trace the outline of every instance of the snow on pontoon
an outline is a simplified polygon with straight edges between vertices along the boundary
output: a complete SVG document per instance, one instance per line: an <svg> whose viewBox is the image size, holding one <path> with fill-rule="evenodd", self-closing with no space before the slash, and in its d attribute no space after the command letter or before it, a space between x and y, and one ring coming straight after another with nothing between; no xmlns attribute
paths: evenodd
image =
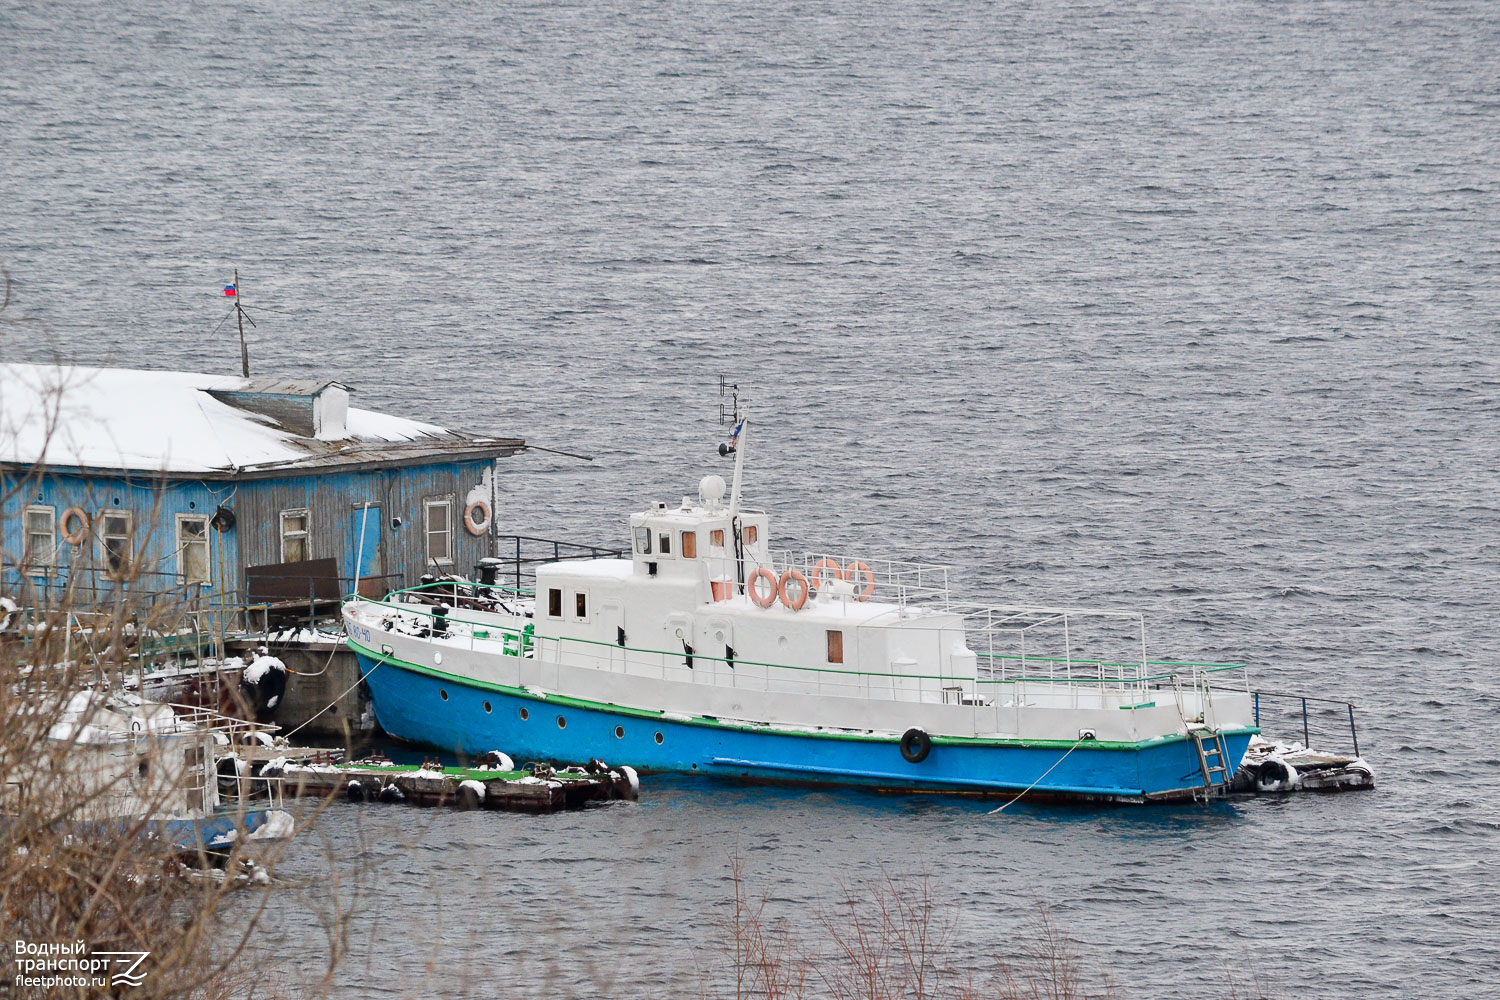
<svg viewBox="0 0 1500 1000"><path fill-rule="evenodd" d="M946 569L824 553L799 556L773 552L767 515L740 504L745 422L740 421L731 499L722 478L711 474L676 508L662 503L630 517L631 558L555 562L536 569L536 595L494 585L427 584L373 600L352 597L343 608L348 640L366 672L378 722L394 736L472 755L500 747L519 759L605 760L646 770L699 773L764 781L852 785L889 789L1138 801L1194 798L1224 791L1257 729L1243 664L1159 663L1146 659L1144 621L1136 613L963 604L949 594ZM1104 651L1083 658L1083 642Z"/></svg>

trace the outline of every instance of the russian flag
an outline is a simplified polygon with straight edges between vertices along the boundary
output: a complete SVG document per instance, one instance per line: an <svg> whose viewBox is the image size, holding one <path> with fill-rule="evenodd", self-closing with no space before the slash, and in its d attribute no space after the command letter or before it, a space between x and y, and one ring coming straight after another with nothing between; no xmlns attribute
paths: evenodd
<svg viewBox="0 0 1500 1000"><path fill-rule="evenodd" d="M235 284L229 284L224 287L224 295L227 297L235 297L237 293Z"/></svg>

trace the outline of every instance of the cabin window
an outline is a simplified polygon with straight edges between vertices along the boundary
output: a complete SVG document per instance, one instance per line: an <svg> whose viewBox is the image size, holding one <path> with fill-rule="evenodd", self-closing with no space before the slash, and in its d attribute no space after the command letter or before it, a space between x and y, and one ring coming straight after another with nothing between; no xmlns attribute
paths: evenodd
<svg viewBox="0 0 1500 1000"><path fill-rule="evenodd" d="M588 616L587 601L587 595L583 592L577 592L575 595L575 617L580 620L586 620Z"/></svg>
<svg viewBox="0 0 1500 1000"><path fill-rule="evenodd" d="M186 585L211 583L209 569L210 565L208 535L207 531L208 517L199 515L178 515L177 520L177 571Z"/></svg>
<svg viewBox="0 0 1500 1000"><path fill-rule="evenodd" d="M303 562L310 560L310 511L306 509L286 510L281 512L281 559L283 563Z"/></svg>
<svg viewBox="0 0 1500 1000"><path fill-rule="evenodd" d="M681 533L681 542L680 551L683 558L690 559L696 558L697 554L697 537L695 532L685 531Z"/></svg>
<svg viewBox="0 0 1500 1000"><path fill-rule="evenodd" d="M756 543L758 536L758 529L756 525L746 525L743 529L742 534L744 545L752 545Z"/></svg>
<svg viewBox="0 0 1500 1000"><path fill-rule="evenodd" d="M106 568L110 574L122 577L128 573L131 553L131 517L128 511L106 511L100 515L100 531L104 552Z"/></svg>
<svg viewBox="0 0 1500 1000"><path fill-rule="evenodd" d="M558 588L550 588L548 592L548 616L554 618L562 618L562 591Z"/></svg>
<svg viewBox="0 0 1500 1000"><path fill-rule="evenodd" d="M454 557L453 548L453 508L452 501L448 499L426 500L424 504L425 518L426 550L429 559L441 563L451 563Z"/></svg>
<svg viewBox="0 0 1500 1000"><path fill-rule="evenodd" d="M714 529L710 531L710 544L714 546L723 547L724 543L724 533L723 529Z"/></svg>
<svg viewBox="0 0 1500 1000"><path fill-rule="evenodd" d="M827 662L840 664L844 663L843 644L843 633L839 630L827 630Z"/></svg>
<svg viewBox="0 0 1500 1000"><path fill-rule="evenodd" d="M37 569L55 566L57 561L56 524L56 508L51 506L30 506L25 509L24 521L26 533L24 563Z"/></svg>
<svg viewBox="0 0 1500 1000"><path fill-rule="evenodd" d="M672 550L671 539L671 532L662 532L659 536L659 551L662 556L670 555Z"/></svg>
<svg viewBox="0 0 1500 1000"><path fill-rule="evenodd" d="M639 554L648 555L652 553L652 533L650 528L645 526L636 528L636 549Z"/></svg>

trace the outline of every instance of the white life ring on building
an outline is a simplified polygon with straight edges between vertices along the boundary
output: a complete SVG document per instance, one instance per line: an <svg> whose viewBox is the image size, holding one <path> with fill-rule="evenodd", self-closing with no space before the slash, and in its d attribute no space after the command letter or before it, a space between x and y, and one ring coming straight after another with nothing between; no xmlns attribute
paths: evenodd
<svg viewBox="0 0 1500 1000"><path fill-rule="evenodd" d="M75 506L69 508L63 513L60 523L60 530L64 541L75 546L82 545L88 536L90 521L88 514L81 508ZM73 519L77 522L76 526L70 529L69 524Z"/></svg>
<svg viewBox="0 0 1500 1000"><path fill-rule="evenodd" d="M469 534L477 536L485 534L490 528L492 519L489 505L483 500L473 500L466 508L463 519L464 527Z"/></svg>

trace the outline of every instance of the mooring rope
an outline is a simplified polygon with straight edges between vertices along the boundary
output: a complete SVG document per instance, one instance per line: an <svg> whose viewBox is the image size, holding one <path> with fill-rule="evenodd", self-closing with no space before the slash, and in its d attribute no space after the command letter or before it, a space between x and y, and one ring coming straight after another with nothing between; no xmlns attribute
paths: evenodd
<svg viewBox="0 0 1500 1000"><path fill-rule="evenodd" d="M994 815L1002 812L1011 805L1018 801L1026 794L1032 790L1057 768L1085 739L1081 736L1049 769L1040 776L1029 786L1009 801L990 811L987 815Z"/></svg>
<svg viewBox="0 0 1500 1000"><path fill-rule="evenodd" d="M311 715L306 721L286 734L283 738L289 740L296 733L326 712L359 686L372 673L386 662L394 654L387 653L382 655L380 661L376 663L352 685L333 699L330 703Z"/></svg>

